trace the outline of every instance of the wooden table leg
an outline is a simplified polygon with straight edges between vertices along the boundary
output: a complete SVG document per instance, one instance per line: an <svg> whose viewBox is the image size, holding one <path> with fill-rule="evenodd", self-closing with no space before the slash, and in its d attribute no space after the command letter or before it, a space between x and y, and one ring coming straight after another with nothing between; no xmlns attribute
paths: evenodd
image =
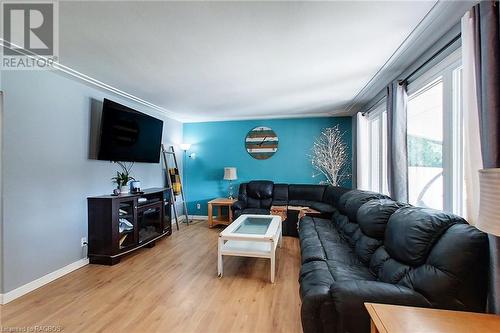
<svg viewBox="0 0 500 333"><path fill-rule="evenodd" d="M219 235L218 244L218 277L222 277L223 275L223 257L221 251L222 253L222 247L224 244L224 240Z"/></svg>
<svg viewBox="0 0 500 333"><path fill-rule="evenodd" d="M213 224L213 211L212 204L210 203L208 203L208 224L209 228L212 228Z"/></svg>
<svg viewBox="0 0 500 333"><path fill-rule="evenodd" d="M271 248L270 267L270 277L271 283L274 283L275 279L275 251L276 249L273 241L271 241Z"/></svg>
<svg viewBox="0 0 500 333"><path fill-rule="evenodd" d="M218 221L222 221L223 220L222 217L222 206L218 205L217 208L217 219Z"/></svg>

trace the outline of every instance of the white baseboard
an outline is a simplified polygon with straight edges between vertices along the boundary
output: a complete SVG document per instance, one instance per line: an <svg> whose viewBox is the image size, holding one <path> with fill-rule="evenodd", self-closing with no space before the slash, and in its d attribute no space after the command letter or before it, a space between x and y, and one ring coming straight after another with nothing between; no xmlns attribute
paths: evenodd
<svg viewBox="0 0 500 333"><path fill-rule="evenodd" d="M192 219L199 220L208 220L208 216L206 215L188 215L190 220ZM185 215L181 215L183 216L179 216L179 222L181 222L185 220ZM173 219L172 222L175 223L175 219Z"/></svg>
<svg viewBox="0 0 500 333"><path fill-rule="evenodd" d="M59 278L90 263L88 258L84 258L70 264L46 275L4 294L0 294L0 304L6 304L24 295L49 283Z"/></svg>

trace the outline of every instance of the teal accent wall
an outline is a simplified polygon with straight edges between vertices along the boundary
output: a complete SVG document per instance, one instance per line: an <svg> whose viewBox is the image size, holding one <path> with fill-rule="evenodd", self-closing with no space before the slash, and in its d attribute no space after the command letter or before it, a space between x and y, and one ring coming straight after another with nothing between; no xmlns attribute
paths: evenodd
<svg viewBox="0 0 500 333"><path fill-rule="evenodd" d="M352 162L352 149L351 117L324 117L316 118L257 120L192 123L184 123L183 128L183 141L193 144L184 157L184 185L189 213L195 215L207 215L207 202L214 198L227 196L228 190L228 181L223 180L223 167L237 167L238 180L234 182L234 192L237 196L239 183L254 180L271 180L278 183L292 183L317 184L325 178L321 176L312 177L314 173L309 157L314 140L321 132L325 128L338 125L345 134L344 138L349 147L349 154ZM256 160L249 155L245 148L245 139L247 132L257 126L264 126L271 127L279 137L279 144L278 151L270 158L266 160ZM191 159L186 156L194 152L197 158ZM351 179L344 184L344 186L351 187ZM196 208L200 203L200 209Z"/></svg>

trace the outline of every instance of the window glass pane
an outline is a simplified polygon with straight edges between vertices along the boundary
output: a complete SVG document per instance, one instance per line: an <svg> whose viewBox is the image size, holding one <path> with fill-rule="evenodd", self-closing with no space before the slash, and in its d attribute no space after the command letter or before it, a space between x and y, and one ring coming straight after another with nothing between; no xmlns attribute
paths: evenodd
<svg viewBox="0 0 500 333"><path fill-rule="evenodd" d="M407 131L408 149L408 162L409 202L417 206L429 207L437 209L443 209L443 96L443 84L441 79L430 84L420 91L411 96L408 103L408 127Z"/></svg>
<svg viewBox="0 0 500 333"><path fill-rule="evenodd" d="M370 157L370 186L371 190L375 191L379 191L380 167L379 169L380 153L380 117L378 116L370 122L370 152L371 150Z"/></svg>
<svg viewBox="0 0 500 333"><path fill-rule="evenodd" d="M381 185L380 192L384 194L389 195L388 187L387 172L387 115L387 111L384 111L381 116L382 121L381 128L382 126L381 135L381 143L382 141L381 148L382 152L381 157L381 164L382 168L381 173L381 180L382 184Z"/></svg>

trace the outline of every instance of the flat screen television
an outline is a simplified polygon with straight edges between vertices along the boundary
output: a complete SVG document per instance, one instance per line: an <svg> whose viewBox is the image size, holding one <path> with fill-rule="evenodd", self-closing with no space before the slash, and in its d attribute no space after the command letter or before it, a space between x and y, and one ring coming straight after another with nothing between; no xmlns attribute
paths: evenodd
<svg viewBox="0 0 500 333"><path fill-rule="evenodd" d="M110 161L139 162L158 163L160 158L160 153L163 125L163 121L150 116L110 100L104 98L101 122L100 142L98 152L98 159Z"/></svg>

